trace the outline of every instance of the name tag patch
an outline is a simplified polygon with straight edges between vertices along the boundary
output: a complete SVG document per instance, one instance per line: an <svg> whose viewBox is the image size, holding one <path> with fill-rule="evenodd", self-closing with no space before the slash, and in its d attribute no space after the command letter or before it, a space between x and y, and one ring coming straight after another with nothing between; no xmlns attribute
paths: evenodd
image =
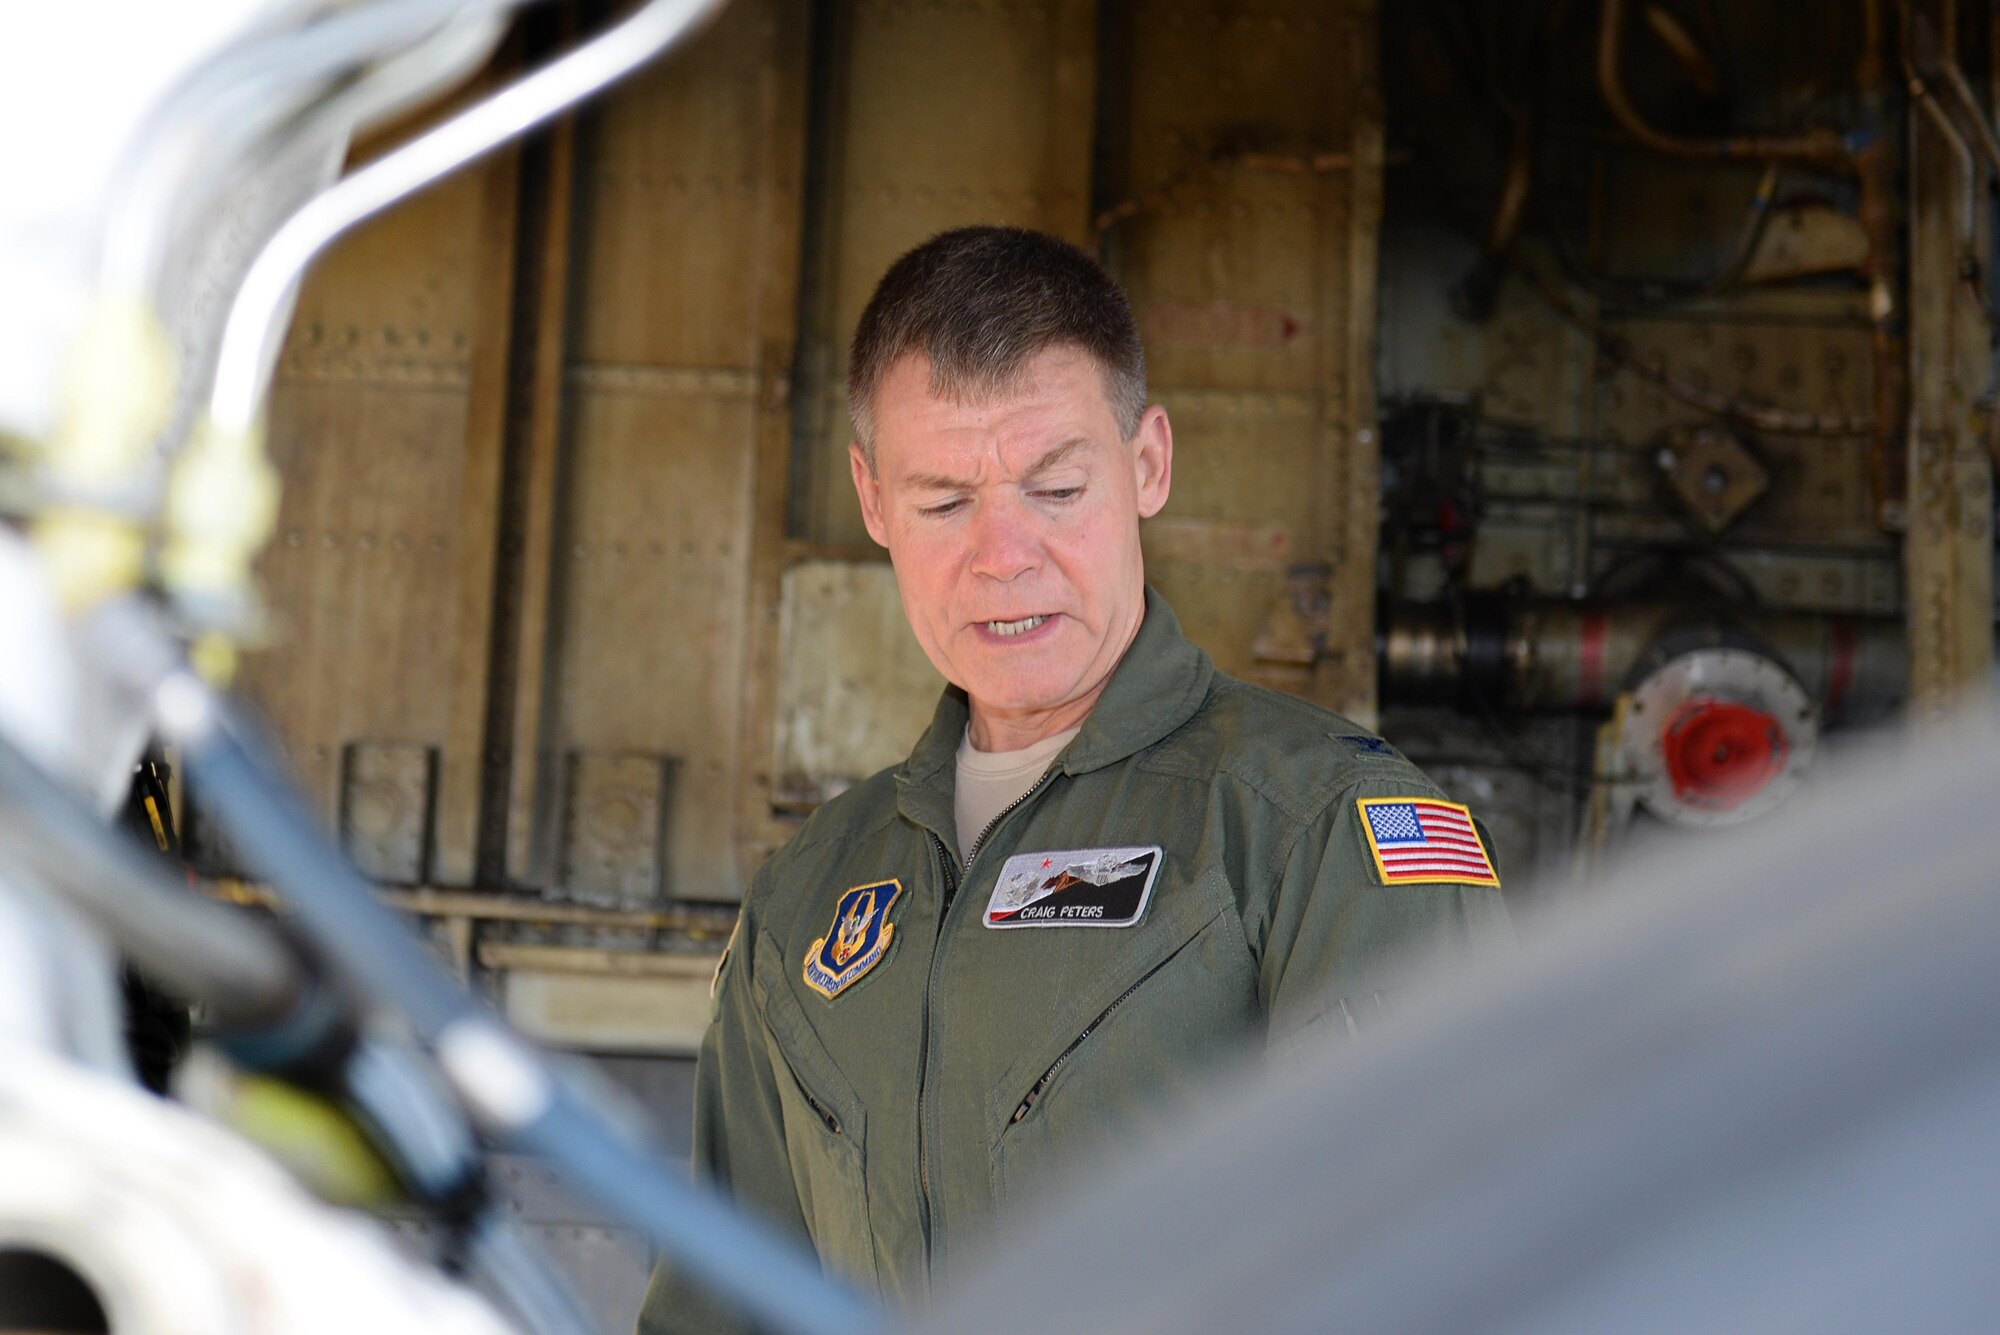
<svg viewBox="0 0 2000 1335"><path fill-rule="evenodd" d="M1007 859L1001 870L984 916L985 927L999 929L1029 927L1127 927L1139 921L1146 908L1164 854L1160 846L1127 847L1023 853Z"/></svg>

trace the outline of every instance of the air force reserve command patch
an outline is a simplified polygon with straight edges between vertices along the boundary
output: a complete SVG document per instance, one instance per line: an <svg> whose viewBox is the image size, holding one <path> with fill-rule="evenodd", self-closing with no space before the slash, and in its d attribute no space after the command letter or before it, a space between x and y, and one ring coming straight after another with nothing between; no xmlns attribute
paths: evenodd
<svg viewBox="0 0 2000 1335"><path fill-rule="evenodd" d="M804 981L814 990L831 999L865 975L881 960L891 944L894 928L887 920L888 910L903 890L898 880L891 880L854 887L844 893L838 902L829 934L814 941L804 961Z"/></svg>
<svg viewBox="0 0 2000 1335"><path fill-rule="evenodd" d="M1124 927L1136 923L1144 912L1164 854L1159 845L1030 853L1013 856L1003 865L983 918L987 928L1057 927L1061 926Z"/></svg>
<svg viewBox="0 0 2000 1335"><path fill-rule="evenodd" d="M1418 797L1358 798L1364 834L1383 884L1448 883L1499 886L1497 874L1467 807L1444 801Z"/></svg>

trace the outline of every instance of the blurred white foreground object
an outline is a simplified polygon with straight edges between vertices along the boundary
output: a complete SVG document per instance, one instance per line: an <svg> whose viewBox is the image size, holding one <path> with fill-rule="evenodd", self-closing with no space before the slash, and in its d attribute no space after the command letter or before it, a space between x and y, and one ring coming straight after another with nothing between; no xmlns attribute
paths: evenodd
<svg viewBox="0 0 2000 1335"><path fill-rule="evenodd" d="M289 1335L503 1335L510 1329L474 1296L394 1254L379 1227L310 1199L284 1172L237 1138L127 1083L78 1068L34 1046L0 1037L0 1253L37 1253L57 1260L88 1285L117 1335L229 1335L233 1332L282 1331ZM16 1329L34 1297L18 1285L0 1285L0 1328Z"/></svg>
<svg viewBox="0 0 2000 1335"><path fill-rule="evenodd" d="M0 137L0 292L6 296L0 322L0 432L39 437L51 427L61 358L81 320L95 282L100 221L121 153L157 97L185 70L210 53L266 5L266 0L212 0L167 4L143 0L68 0L63 4L9 6L6 41L0 41L0 121L15 130Z"/></svg>

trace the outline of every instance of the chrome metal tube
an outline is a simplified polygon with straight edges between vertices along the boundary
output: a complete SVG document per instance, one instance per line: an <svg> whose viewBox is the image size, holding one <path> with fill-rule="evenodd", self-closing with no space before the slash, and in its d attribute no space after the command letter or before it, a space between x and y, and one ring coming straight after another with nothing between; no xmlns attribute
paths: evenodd
<svg viewBox="0 0 2000 1335"><path fill-rule="evenodd" d="M1554 600L1482 601L1461 609L1439 604L1409 604L1388 609L1377 632L1378 666L1385 698L1407 701L1450 701L1468 696L1492 705L1528 709L1598 709L1608 705L1648 652L1672 636L1707 629L1752 640L1782 660L1831 715L1871 715L1902 701L1908 694L1907 652L1900 623L1893 619L1747 608L1724 610L1687 603L1648 602L1596 605Z"/></svg>
<svg viewBox="0 0 2000 1335"><path fill-rule="evenodd" d="M142 295L153 292L183 209L224 183L229 165L321 94L332 81L407 49L455 20L467 7L463 0L418 0L368 5L287 30L262 32L232 45L201 66L164 97L151 124L130 144L109 205L101 271L106 289ZM483 0L479 11L510 7Z"/></svg>
<svg viewBox="0 0 2000 1335"><path fill-rule="evenodd" d="M237 294L226 325L210 403L210 420L222 433L248 432L254 425L262 393L263 372L286 298L312 261L347 229L579 102L652 59L717 11L723 0L649 0L640 10L593 40L347 177L295 213L260 251Z"/></svg>

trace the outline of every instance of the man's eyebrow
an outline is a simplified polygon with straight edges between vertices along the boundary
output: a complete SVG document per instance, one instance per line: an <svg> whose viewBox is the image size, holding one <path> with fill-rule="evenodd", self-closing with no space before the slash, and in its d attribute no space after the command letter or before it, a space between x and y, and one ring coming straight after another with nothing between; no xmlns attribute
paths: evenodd
<svg viewBox="0 0 2000 1335"><path fill-rule="evenodd" d="M943 491L969 490L973 484L969 479L956 478L941 474L915 473L904 477L903 482L905 486L917 489Z"/></svg>
<svg viewBox="0 0 2000 1335"><path fill-rule="evenodd" d="M1078 436L1060 444L1046 452L1023 473L1024 477L1034 477L1050 470L1063 461L1070 455L1089 446L1089 440Z"/></svg>
<svg viewBox="0 0 2000 1335"><path fill-rule="evenodd" d="M1032 478L1052 469L1073 453L1088 446L1088 438L1077 437L1052 447L1025 470L1022 476ZM930 473L913 473L902 479L905 486L917 489L944 491L969 490L975 484L969 479Z"/></svg>

